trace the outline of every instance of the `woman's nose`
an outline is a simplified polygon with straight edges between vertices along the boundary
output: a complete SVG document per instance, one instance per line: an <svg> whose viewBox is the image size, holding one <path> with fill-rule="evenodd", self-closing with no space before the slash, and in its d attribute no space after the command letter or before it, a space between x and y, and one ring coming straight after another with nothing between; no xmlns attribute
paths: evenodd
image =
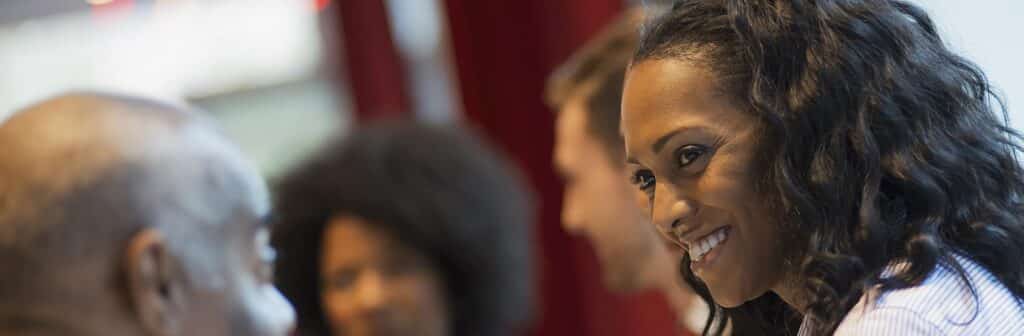
<svg viewBox="0 0 1024 336"><path fill-rule="evenodd" d="M691 219L697 210L694 201L682 196L680 193L672 188L659 188L658 192L655 196L652 211L652 221L658 230L665 234L672 234L672 235L691 230L687 226L692 226Z"/></svg>

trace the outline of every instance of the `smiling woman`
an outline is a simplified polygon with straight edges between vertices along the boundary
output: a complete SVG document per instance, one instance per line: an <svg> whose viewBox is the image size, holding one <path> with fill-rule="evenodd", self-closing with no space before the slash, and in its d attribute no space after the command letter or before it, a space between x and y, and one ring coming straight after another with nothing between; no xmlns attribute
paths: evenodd
<svg viewBox="0 0 1024 336"><path fill-rule="evenodd" d="M701 278L719 303L727 307L738 306L767 292L772 284L780 283L784 266L777 224L770 222L771 213L754 186L758 181L755 156L759 134L756 119L735 106L717 92L711 75L685 62L668 59L646 61L632 66L626 85L622 126L626 137L628 161L634 168L634 183L648 195L652 205L652 219L660 233L689 253L689 271Z"/></svg>
<svg viewBox="0 0 1024 336"><path fill-rule="evenodd" d="M683 275L702 297L718 306L704 333L720 334L729 318L758 313L757 299L772 291L805 315L800 334L877 335L937 334L1024 334L1024 266L1017 261L1024 255L1024 223L1019 219L1024 207L1024 171L1015 156L1020 154L1020 137L1005 125L1005 115L980 69L947 49L926 12L902 1L755 1L699 0L678 2L670 12L648 25L628 75L623 97L622 128L634 182L650 199L653 222L662 234L688 252L684 259Z"/></svg>

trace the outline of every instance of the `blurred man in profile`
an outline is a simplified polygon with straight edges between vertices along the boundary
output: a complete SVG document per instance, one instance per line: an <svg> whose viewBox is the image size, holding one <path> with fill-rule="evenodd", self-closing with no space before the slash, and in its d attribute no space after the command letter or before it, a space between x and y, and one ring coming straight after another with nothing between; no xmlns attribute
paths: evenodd
<svg viewBox="0 0 1024 336"><path fill-rule="evenodd" d="M657 234L646 215L646 196L630 184L624 161L624 143L619 131L619 113L624 74L637 44L640 23L644 15L639 8L627 12L589 41L550 76L546 92L549 105L557 110L556 125L555 165L565 183L562 221L566 231L588 237L599 259L607 288L618 293L635 293L650 290L661 291L675 311L680 328L690 324L703 325L705 315L697 311L704 305L694 304L696 298L683 282L677 270L678 259Z"/></svg>
<svg viewBox="0 0 1024 336"><path fill-rule="evenodd" d="M233 147L190 111L139 99L92 94L71 94L48 100L18 112L0 126L0 301L0 335L287 335L294 326L294 311L272 285L273 252L268 243L268 229L263 220L268 210L267 194L260 178Z"/></svg>

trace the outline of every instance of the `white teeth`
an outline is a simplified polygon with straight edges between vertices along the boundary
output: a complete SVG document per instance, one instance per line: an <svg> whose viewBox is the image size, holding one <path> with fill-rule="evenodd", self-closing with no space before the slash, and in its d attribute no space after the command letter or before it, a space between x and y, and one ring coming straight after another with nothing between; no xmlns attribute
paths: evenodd
<svg viewBox="0 0 1024 336"><path fill-rule="evenodd" d="M716 246L722 240L718 237L720 236L716 233L714 234L713 234L706 240L709 240L711 246Z"/></svg>
<svg viewBox="0 0 1024 336"><path fill-rule="evenodd" d="M721 229L711 234L696 242L691 243L688 253L692 261L700 261L705 254L726 239L726 230Z"/></svg>

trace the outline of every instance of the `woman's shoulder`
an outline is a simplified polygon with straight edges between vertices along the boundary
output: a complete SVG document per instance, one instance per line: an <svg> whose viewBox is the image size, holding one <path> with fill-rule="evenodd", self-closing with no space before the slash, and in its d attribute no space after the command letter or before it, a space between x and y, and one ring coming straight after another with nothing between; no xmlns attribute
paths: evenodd
<svg viewBox="0 0 1024 336"><path fill-rule="evenodd" d="M872 291L864 295L859 303L852 309L836 331L836 335L962 335L1024 335L1024 308L1006 287L1001 284L987 269L967 258L956 256L956 260L966 273L970 286L948 265L939 266L918 286L881 293Z"/></svg>

